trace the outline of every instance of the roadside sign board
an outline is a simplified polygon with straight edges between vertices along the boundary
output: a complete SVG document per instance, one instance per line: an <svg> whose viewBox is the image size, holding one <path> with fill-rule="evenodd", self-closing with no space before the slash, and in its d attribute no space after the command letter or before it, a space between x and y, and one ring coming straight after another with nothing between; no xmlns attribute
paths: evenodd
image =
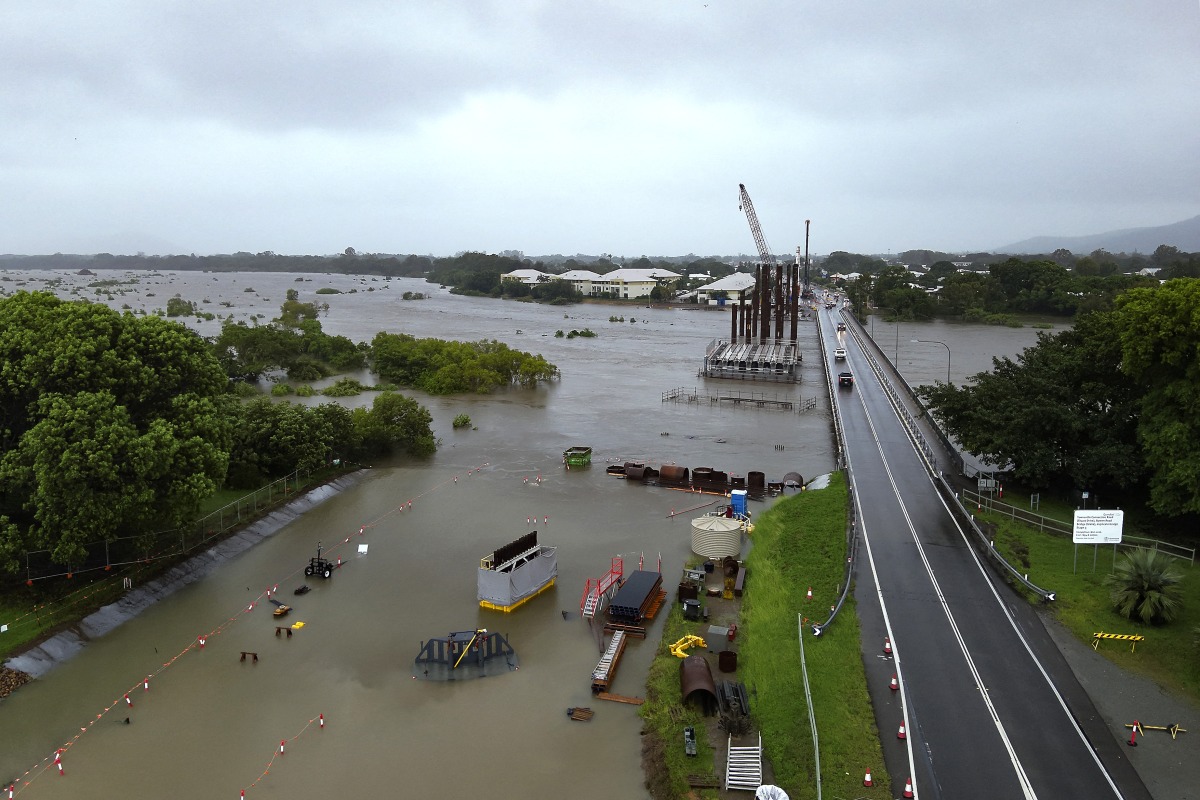
<svg viewBox="0 0 1200 800"><path fill-rule="evenodd" d="M998 485L998 480L994 479L979 478L977 481L978 491L993 491L997 489Z"/></svg>
<svg viewBox="0 0 1200 800"><path fill-rule="evenodd" d="M1123 520L1123 510L1075 510L1073 524L1073 543L1078 544L1116 544L1122 542Z"/></svg>

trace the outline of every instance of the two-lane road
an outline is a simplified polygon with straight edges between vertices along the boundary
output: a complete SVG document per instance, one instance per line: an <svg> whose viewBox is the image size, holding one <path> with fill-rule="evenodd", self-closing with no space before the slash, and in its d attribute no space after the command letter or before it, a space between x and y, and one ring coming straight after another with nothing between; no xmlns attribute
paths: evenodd
<svg viewBox="0 0 1200 800"><path fill-rule="evenodd" d="M981 561L925 468L851 331L826 341L832 371L848 369L856 376L854 388L837 390L862 545L855 571L865 639L876 629L890 637L893 656L882 655L882 641L864 645L881 728L890 713L907 727L906 747L888 761L893 781L901 787L910 774L918 797L955 799L962 798L1138 798L1150 797L1127 763L1118 764L1113 777L1092 744L1098 737L1101 754L1114 752L1113 739L1100 727L1077 724L1076 719L1095 720L1094 709L1080 707L1080 691L1060 659L1047 658L1046 633L1030 609ZM833 347L847 348L847 362L833 362ZM892 672L899 677L900 691L891 692L885 687ZM831 331L840 316L826 312L824 329ZM1067 679L1072 685L1065 693L1056 687Z"/></svg>

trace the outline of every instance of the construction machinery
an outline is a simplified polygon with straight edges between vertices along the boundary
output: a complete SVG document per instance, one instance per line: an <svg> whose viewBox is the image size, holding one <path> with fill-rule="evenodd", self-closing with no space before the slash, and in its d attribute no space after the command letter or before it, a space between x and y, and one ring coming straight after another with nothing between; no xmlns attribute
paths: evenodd
<svg viewBox="0 0 1200 800"><path fill-rule="evenodd" d="M688 655L687 650L694 646L707 647L706 641L701 637L694 635L686 635L670 646L669 650L671 654L679 658L686 658Z"/></svg>

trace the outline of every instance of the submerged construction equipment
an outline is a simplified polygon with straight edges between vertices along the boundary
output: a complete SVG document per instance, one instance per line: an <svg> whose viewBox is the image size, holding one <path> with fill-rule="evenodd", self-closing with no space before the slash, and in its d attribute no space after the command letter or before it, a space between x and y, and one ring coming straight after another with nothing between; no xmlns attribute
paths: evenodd
<svg viewBox="0 0 1200 800"><path fill-rule="evenodd" d="M446 681L485 677L519 669L517 655L504 635L482 629L452 632L445 637L434 638L423 642L413 665L413 677L426 680Z"/></svg>

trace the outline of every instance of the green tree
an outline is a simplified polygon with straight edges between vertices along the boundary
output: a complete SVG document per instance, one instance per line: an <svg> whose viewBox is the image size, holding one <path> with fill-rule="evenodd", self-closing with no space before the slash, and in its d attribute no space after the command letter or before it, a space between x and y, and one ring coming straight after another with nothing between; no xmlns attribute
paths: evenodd
<svg viewBox="0 0 1200 800"><path fill-rule="evenodd" d="M400 451L422 457L431 455L436 451L437 443L431 428L432 418L429 412L414 400L394 392L383 392L375 398L370 409L356 408L351 413L356 435L364 455L385 455Z"/></svg>
<svg viewBox="0 0 1200 800"><path fill-rule="evenodd" d="M1200 279L1176 279L1154 288L1135 288L1117 298L1114 330L1118 335L1122 354L1121 371L1144 388L1139 417L1138 432L1150 472L1151 504L1158 512L1172 516L1200 510L1200 394Z"/></svg>
<svg viewBox="0 0 1200 800"><path fill-rule="evenodd" d="M1115 565L1113 574L1106 576L1105 582L1110 588L1112 601L1116 612L1127 619L1139 621L1146 624L1164 624L1174 621L1183 609L1183 596L1180 584L1183 576L1170 556L1158 551L1138 548L1122 555Z"/></svg>
<svg viewBox="0 0 1200 800"><path fill-rule="evenodd" d="M1021 481L1033 487L1124 489L1137 486L1146 471L1136 433L1141 392L1137 383L1121 369L1120 343L1112 336L1112 315L1094 314L1079 319L1074 329L1055 334L1039 334L1037 346L1026 349L1015 361L1007 358L993 359L994 370L972 376L965 387L942 384L917 388L932 412L965 449L998 466L1010 469Z"/></svg>
<svg viewBox="0 0 1200 800"><path fill-rule="evenodd" d="M0 419L0 508L4 537L0 549L10 570L22 549L50 549L55 562L80 561L87 543L145 533L178 524L191 517L202 499L210 495L225 477L230 433L219 403L228 381L209 348L197 334L178 324L155 317L133 317L96 304L63 301L47 293L19 293L0 301Z"/></svg>

